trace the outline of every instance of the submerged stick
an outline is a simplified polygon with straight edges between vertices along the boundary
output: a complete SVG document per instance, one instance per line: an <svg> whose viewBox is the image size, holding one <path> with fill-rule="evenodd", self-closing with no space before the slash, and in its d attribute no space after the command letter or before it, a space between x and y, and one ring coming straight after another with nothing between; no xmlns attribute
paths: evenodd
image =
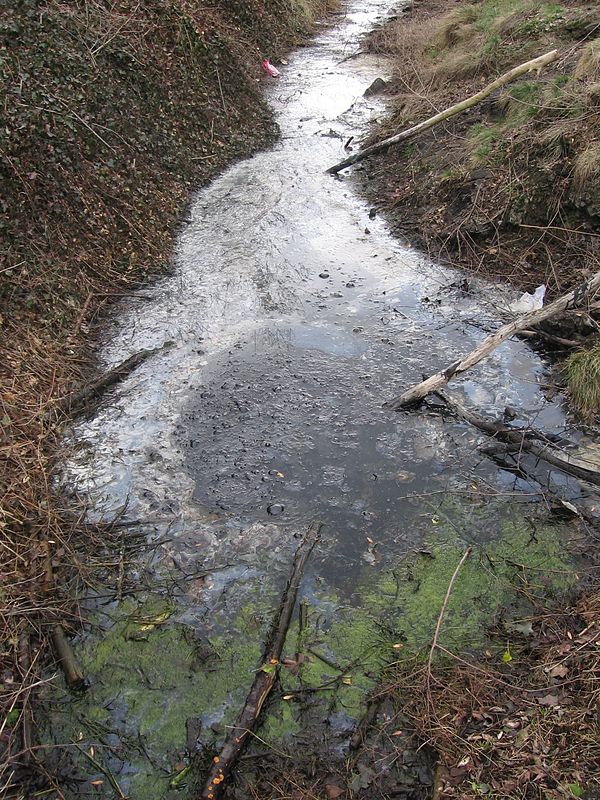
<svg viewBox="0 0 600 800"><path fill-rule="evenodd" d="M467 355L457 360L444 369L413 387L394 399L385 403L384 407L393 410L398 410L405 406L415 403L444 386L454 377L466 371L485 358L503 342L519 331L532 327L562 311L583 305L600 286L600 272L596 272L593 277L541 309L530 312L503 326L493 334L487 337L473 350Z"/></svg>
<svg viewBox="0 0 600 800"><path fill-rule="evenodd" d="M508 444L514 449L529 453L566 473L600 487L600 470L585 460L562 450L547 441L540 432L533 430L521 430L511 426L501 424L488 418L481 417L469 409L460 402L439 389L436 394L440 397L452 412L488 435Z"/></svg>
<svg viewBox="0 0 600 800"><path fill-rule="evenodd" d="M280 605L271 627L265 646L260 666L241 712L218 756L214 757L212 766L200 796L202 800L214 800L221 792L225 781L258 721L263 706L278 676L280 658L295 605L298 591L307 560L319 538L322 527L322 523L312 523L296 551L289 580L283 593Z"/></svg>
<svg viewBox="0 0 600 800"><path fill-rule="evenodd" d="M110 388L124 380L141 364L154 354L173 344L169 342L158 348L143 350L133 355L94 381L62 398L55 405L54 409L73 415L88 406L92 400L98 400Z"/></svg>
<svg viewBox="0 0 600 800"><path fill-rule="evenodd" d="M80 689L85 688L85 676L78 663L71 647L66 637L64 630L59 623L53 628L51 636L55 651L56 656L63 670L67 684L70 689Z"/></svg>
<svg viewBox="0 0 600 800"><path fill-rule="evenodd" d="M456 567L449 583L441 609L438 618L428 658L427 669L429 675L431 672L431 666L434 653L438 645L439 636L442 624L455 581L463 565L469 556L472 550L470 545L465 551Z"/></svg>
<svg viewBox="0 0 600 800"><path fill-rule="evenodd" d="M497 89L526 73L535 70L539 71L557 58L558 51L554 50L520 65L505 73L479 92L424 121L393 136L360 151L329 168L327 172L331 174L336 174L343 169L356 163L369 156L387 149L391 146L411 138L460 113L480 103Z"/></svg>

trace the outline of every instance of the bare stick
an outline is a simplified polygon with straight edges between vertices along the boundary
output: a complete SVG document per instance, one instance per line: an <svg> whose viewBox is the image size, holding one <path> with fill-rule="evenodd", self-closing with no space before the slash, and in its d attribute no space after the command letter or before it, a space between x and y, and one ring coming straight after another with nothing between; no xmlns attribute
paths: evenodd
<svg viewBox="0 0 600 800"><path fill-rule="evenodd" d="M431 665L435 649L437 648L438 644L439 635L442 623L453 587L459 572L464 563L469 556L472 550L472 546L469 546L464 553L459 562L453 574L448 587L437 622L428 659L427 669L429 674L431 671Z"/></svg>
<svg viewBox="0 0 600 800"><path fill-rule="evenodd" d="M356 163L369 156L387 149L391 146L409 139L434 126L478 104L490 95L497 89L526 73L535 70L539 72L542 68L556 59L559 51L554 50L544 55L522 64L505 73L479 92L428 119L385 140L370 146L360 151L329 168L326 172L336 174L343 169Z"/></svg>
<svg viewBox="0 0 600 800"><path fill-rule="evenodd" d="M589 301L600 285L600 272L596 272L593 277L541 309L530 312L503 326L493 334L487 337L473 350L444 369L408 390L398 397L385 403L384 407L395 410L419 401L431 392L435 392L446 384L455 376L464 372L485 358L502 343L516 333L532 327L562 311L580 306Z"/></svg>
<svg viewBox="0 0 600 800"><path fill-rule="evenodd" d="M514 449L530 453L540 459L566 473L595 485L600 485L600 470L593 463L561 449L552 444L544 437L542 433L531 429L520 430L512 426L502 424L488 418L481 417L469 409L460 402L446 393L439 390L435 393L446 403L451 411L483 432L501 441L506 443Z"/></svg>
<svg viewBox="0 0 600 800"><path fill-rule="evenodd" d="M203 800L213 800L218 797L224 787L224 783L258 721L264 703L277 679L281 655L294 608L300 584L306 563L320 536L321 523L312 523L296 551L289 580L283 593L280 605L269 633L259 668L242 710L218 756L214 757L212 766L200 796Z"/></svg>
<svg viewBox="0 0 600 800"><path fill-rule="evenodd" d="M57 659L60 663L64 673L67 684L70 689L80 689L85 687L85 677L77 662L72 649L66 637L64 630L59 623L53 628L51 636Z"/></svg>

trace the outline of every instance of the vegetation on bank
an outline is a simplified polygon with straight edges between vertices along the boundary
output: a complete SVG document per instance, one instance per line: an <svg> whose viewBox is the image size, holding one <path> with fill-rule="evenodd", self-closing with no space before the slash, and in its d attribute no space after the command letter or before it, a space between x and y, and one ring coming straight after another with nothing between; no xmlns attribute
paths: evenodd
<svg viewBox="0 0 600 800"><path fill-rule="evenodd" d="M469 96L510 68L558 47L560 59L549 68L504 88L483 104L404 145L372 158L361 170L368 196L386 209L394 229L440 258L530 290L545 282L551 295L562 292L600 270L600 6L577 0L538 3L531 0L419 0L371 36L370 48L394 57L394 76L389 89L389 117L371 137L374 142L419 122ZM600 611L596 578L591 589L575 604L553 612L543 603L519 625L498 628L490 645L474 657L455 650L433 669L416 661L398 662L389 679L389 694L423 741L436 751L438 765L433 798L595 798L600 766L597 714L600 680L598 645ZM592 307L544 329L543 345L573 352L556 375L567 382L571 406L591 421L600 409L600 379L597 310ZM503 668L489 662L495 647L505 646ZM589 533L595 539L595 523Z"/></svg>
<svg viewBox="0 0 600 800"><path fill-rule="evenodd" d="M172 237L188 194L232 161L248 154L276 135L271 114L260 92L261 58L277 59L306 34L315 18L334 4L329 0L214 0L121 0L5 1L0 4L0 84L2 88L0 163L2 260L0 264L0 438L0 516L3 634L2 652L3 702L7 711L0 740L2 788L15 778L11 768L31 762L27 748L32 742L31 695L28 689L37 679L50 626L65 617L77 622L69 603L74 583L72 537L77 531L77 509L64 507L51 488L51 474L61 416L56 403L92 373L94 325L107 306L147 278L168 268Z"/></svg>
<svg viewBox="0 0 600 800"><path fill-rule="evenodd" d="M546 281L551 291L564 289L598 267L600 218L600 8L595 4L573 0L557 3L541 3L530 0L477 0L470 2L422 0L413 12L376 31L370 42L371 48L393 54L395 67L389 119L377 138L427 117L476 91L503 71L554 48L559 48L559 61L539 74L528 75L472 111L379 158L371 173L378 192L389 207L398 209L398 226L407 233L417 235L434 251L491 275L509 279L527 287Z"/></svg>
<svg viewBox="0 0 600 800"><path fill-rule="evenodd" d="M374 33L369 47L394 56L389 118L373 136L378 139L418 122L476 92L506 70L557 47L560 58L540 73L529 74L478 106L419 137L376 158L367 169L367 193L389 210L392 223L401 233L429 250L433 255L490 276L508 280L528 290L545 282L550 296L564 291L598 271L600 256L600 6L579 0L540 3L532 0L422 0L409 12ZM561 336L590 346L579 333L596 335L597 325L594 318L583 332L581 315L562 325ZM600 406L581 401L576 387L570 393L573 407L589 418ZM596 379L591 360L584 355L576 362L585 384Z"/></svg>

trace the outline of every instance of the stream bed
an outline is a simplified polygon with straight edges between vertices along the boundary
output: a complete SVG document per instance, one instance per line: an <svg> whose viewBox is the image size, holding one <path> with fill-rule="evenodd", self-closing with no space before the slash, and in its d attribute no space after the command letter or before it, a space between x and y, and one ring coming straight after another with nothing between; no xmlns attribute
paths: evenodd
<svg viewBox="0 0 600 800"><path fill-rule="evenodd" d="M389 0L348 1L344 15L290 58L281 78L265 87L282 132L278 145L230 168L193 198L178 237L172 275L129 298L108 328L100 356L108 369L139 350L170 344L135 370L92 417L79 420L68 435L64 482L87 501L90 523L116 518L122 543L96 556L113 564L111 589L91 580L81 606L92 628L74 644L91 682L88 692L72 697L56 683L48 693L50 740L65 745L54 768L64 775L65 796L192 797L191 777L182 778L191 752L213 753L239 709L260 659L262 644L300 538L313 519L324 522L323 536L305 574L300 596L310 622L300 630L296 619L291 629L290 664L282 680L289 693L338 679L310 705L279 700L269 708L259 739L279 753L289 745L320 758L343 759L368 695L400 646L416 650L430 639L450 577L467 545L476 553L461 573L443 635L446 646L478 645L497 609L519 608L505 591L518 565L539 577L539 591L567 591L572 581L569 549L573 528L547 520L539 510L539 484L498 468L476 449L482 437L465 424L424 411L393 414L381 403L469 350L500 322L512 296L505 290L436 264L391 236L384 219L362 201L349 177L333 179L324 170L345 155L344 143L383 113L382 101L362 95L375 78L386 75L386 62L357 53L361 37L397 5ZM452 389L485 413L501 416L508 405L518 420L557 434L568 427L558 398L548 400L546 364L526 343L508 341ZM400 764L388 754L375 770L366 763L354 771L356 797L385 773L426 792L431 778L423 762L406 754ZM537 478L572 498L583 490L573 481L538 465Z"/></svg>

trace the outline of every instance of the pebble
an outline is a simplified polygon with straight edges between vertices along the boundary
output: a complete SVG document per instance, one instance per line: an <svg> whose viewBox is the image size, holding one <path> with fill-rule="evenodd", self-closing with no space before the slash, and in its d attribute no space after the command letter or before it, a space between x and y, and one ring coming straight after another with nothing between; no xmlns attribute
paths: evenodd
<svg viewBox="0 0 600 800"><path fill-rule="evenodd" d="M329 278L329 272L325 271L324 271L319 274L320 279L321 278L324 279Z"/></svg>
<svg viewBox="0 0 600 800"><path fill-rule="evenodd" d="M278 516L282 514L284 510L284 506L280 504L272 504L267 507L267 513L272 516Z"/></svg>

